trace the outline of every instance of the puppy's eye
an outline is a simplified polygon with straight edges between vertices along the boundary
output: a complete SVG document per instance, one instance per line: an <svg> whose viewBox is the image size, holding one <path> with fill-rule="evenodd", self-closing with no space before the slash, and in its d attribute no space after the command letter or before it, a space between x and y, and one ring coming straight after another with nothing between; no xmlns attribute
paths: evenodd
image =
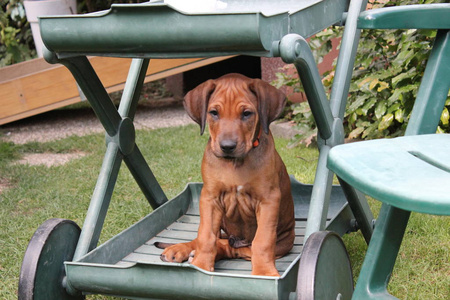
<svg viewBox="0 0 450 300"><path fill-rule="evenodd" d="M242 115L243 119L247 119L254 114L252 113L254 112L250 111L247 110L243 112Z"/></svg>
<svg viewBox="0 0 450 300"><path fill-rule="evenodd" d="M217 118L218 116L219 115L217 110L210 110L209 113L213 118Z"/></svg>

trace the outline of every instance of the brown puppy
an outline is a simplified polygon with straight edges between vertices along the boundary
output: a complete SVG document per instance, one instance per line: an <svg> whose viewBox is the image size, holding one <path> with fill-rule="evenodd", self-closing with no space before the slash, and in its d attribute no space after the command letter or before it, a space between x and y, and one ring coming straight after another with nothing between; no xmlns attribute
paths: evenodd
<svg viewBox="0 0 450 300"><path fill-rule="evenodd" d="M185 98L185 108L192 119L200 125L203 134L207 122L209 126L210 136L202 161L202 175L204 183L200 198L200 224L197 238L190 242L173 245L165 249L161 257L166 262L183 262L193 255L192 264L208 271L213 271L215 261L224 258L241 258L252 261L252 275L279 276L275 263L275 259L287 254L293 246L295 235L294 209L289 177L284 164L275 149L272 135L268 125L277 118L282 111L286 96L275 88L259 79L251 79L238 74L228 74L216 80L209 80L188 93ZM221 236L221 228L225 234Z"/></svg>

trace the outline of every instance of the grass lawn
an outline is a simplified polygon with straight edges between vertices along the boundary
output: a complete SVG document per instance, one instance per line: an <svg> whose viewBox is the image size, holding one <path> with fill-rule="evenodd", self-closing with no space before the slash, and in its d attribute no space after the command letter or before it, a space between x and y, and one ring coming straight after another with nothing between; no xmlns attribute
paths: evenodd
<svg viewBox="0 0 450 300"><path fill-rule="evenodd" d="M20 145L0 142L0 181L10 186L0 194L0 299L17 299L17 285L22 258L29 240L36 229L47 219L56 217L70 219L82 226L101 164L105 148L103 134L81 137L71 137L55 142ZM450 218L413 214L412 215L390 285L390 292L402 299L450 299ZM181 191L187 183L201 181L200 172L200 163L207 136L199 136L199 129L195 126L182 127L149 131L137 131L137 143L169 199ZM122 167L101 237L102 243L152 211L127 169ZM286 149L287 140L277 139L277 147L287 166L288 172L304 183L312 183L317 159L317 151L313 149L298 148ZM66 152L88 151L88 156L74 160L63 166L52 167L19 165L13 163L22 153L35 152L68 153ZM356 279L366 250L366 246L360 233L353 233L344 237L352 262ZM376 215L379 208L379 202L369 201ZM112 299L102 296L88 296L88 299Z"/></svg>

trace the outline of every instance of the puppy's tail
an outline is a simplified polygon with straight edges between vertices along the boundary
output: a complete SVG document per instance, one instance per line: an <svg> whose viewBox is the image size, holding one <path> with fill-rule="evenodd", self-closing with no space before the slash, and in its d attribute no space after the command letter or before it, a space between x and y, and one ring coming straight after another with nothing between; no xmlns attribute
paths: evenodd
<svg viewBox="0 0 450 300"><path fill-rule="evenodd" d="M165 249L173 245L175 245L175 243L168 243L160 242L156 242L155 241L154 246L160 249Z"/></svg>

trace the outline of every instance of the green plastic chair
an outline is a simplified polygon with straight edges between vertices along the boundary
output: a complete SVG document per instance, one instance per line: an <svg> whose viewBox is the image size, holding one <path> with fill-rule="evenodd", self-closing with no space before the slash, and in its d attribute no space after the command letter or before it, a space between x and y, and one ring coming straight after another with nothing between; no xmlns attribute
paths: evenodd
<svg viewBox="0 0 450 300"><path fill-rule="evenodd" d="M450 134L434 134L436 130L450 87L450 4L438 5L414 5L368 11L360 15L358 28L405 29L413 28L424 29L438 29L437 34L421 84L405 137L361 142L337 146L330 150L327 166L344 182L383 203L352 299L397 299L388 293L387 287L411 212L415 212L438 215L450 215L450 194L448 190L450 179L450 157L448 153L450 146Z"/></svg>

